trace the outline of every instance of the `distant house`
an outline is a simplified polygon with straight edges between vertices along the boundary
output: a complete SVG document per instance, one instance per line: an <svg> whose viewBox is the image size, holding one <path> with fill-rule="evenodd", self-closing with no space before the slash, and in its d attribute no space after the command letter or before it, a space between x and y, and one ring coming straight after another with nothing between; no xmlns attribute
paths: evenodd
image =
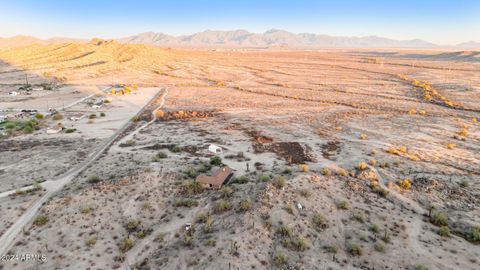
<svg viewBox="0 0 480 270"><path fill-rule="evenodd" d="M201 175L197 176L196 181L197 181L203 185L203 187L210 188L219 188L233 176L233 170L227 166L220 168L214 172L211 176L205 175Z"/></svg>

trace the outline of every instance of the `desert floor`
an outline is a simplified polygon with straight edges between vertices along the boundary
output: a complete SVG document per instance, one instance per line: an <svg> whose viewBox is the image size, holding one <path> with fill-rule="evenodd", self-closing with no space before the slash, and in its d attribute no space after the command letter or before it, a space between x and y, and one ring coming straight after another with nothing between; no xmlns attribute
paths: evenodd
<svg viewBox="0 0 480 270"><path fill-rule="evenodd" d="M16 134L0 141L0 193L45 181L52 181L83 160L128 121L164 86L168 91L158 120L152 121L151 113L158 105L155 101L105 153L62 190L43 205L36 219L22 230L11 249L12 254L36 253L46 255L46 262L0 262L0 269L219 269L425 269L478 269L480 254L480 123L480 60L478 52L381 50L310 50L170 49L107 42L100 44L35 46L0 51L0 106L11 113L29 107L45 111L47 101L59 109L88 95L111 97L112 101L100 109L93 109L82 101L62 111L62 125L78 130L73 133L45 134L45 130L59 124L51 118L40 120L39 129L31 134ZM192 181L198 174L213 172L208 146L213 143L223 147L222 162L235 170L234 178L221 190L199 190ZM19 192L0 198L1 234L45 191L40 188L31 192ZM102 91L112 83L139 86L139 90L123 96L111 96ZM32 95L7 96L24 83L26 76L37 89ZM72 115L102 113L106 116L78 121L67 120ZM53 90L40 89L46 84L54 85ZM190 233L183 228L188 223L193 224Z"/></svg>

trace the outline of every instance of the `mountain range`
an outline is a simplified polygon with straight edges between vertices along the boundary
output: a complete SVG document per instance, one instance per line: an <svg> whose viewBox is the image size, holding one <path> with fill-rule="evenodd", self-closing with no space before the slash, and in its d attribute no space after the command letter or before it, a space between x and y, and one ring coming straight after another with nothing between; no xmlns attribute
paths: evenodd
<svg viewBox="0 0 480 270"><path fill-rule="evenodd" d="M304 33L297 34L277 29L273 29L262 33L253 33L245 30L223 31L218 31L208 30L190 35L174 36L161 33L148 32L117 39L121 43L176 47L177 46L193 46L258 47L275 47L279 46L298 47L322 47L331 48L335 47L348 48L431 48L443 47L474 49L480 49L480 43L472 41L459 44L455 46L443 46L431 43L420 39L404 40L396 40L376 36L356 37L346 37ZM39 39L28 36L17 36L9 38L0 38L0 47L15 47L36 44L79 43L88 42L83 39L59 38L53 38L46 40Z"/></svg>

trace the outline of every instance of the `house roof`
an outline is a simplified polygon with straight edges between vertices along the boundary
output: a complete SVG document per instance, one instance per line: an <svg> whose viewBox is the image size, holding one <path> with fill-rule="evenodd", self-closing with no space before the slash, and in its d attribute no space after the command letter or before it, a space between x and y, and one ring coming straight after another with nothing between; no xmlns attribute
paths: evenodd
<svg viewBox="0 0 480 270"><path fill-rule="evenodd" d="M212 176L202 175L197 176L196 181L197 181L203 184L210 184L214 186L218 186L222 185L233 172L233 170L227 166L220 168L213 173Z"/></svg>

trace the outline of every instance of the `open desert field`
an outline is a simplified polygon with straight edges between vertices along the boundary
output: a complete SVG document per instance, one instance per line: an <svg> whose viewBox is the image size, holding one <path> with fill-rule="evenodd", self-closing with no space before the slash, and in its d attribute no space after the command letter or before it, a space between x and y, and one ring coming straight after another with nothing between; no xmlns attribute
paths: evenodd
<svg viewBox="0 0 480 270"><path fill-rule="evenodd" d="M144 45L121 44L115 41L95 40L88 43L39 45L0 50L0 104L3 115L18 113L25 109L41 114L32 125L19 120L10 128L3 122L0 144L0 243L9 254L44 254L46 261L0 262L0 269L410 269L479 269L480 258L480 51L376 49L261 49L163 48ZM195 180L198 175L211 174L223 164L233 169L233 177L219 189L204 188ZM213 154L208 150L211 143L221 147L222 153ZM112 94L112 89L134 89L126 94ZM103 99L101 108L91 104L98 99ZM60 133L46 134L47 130L57 130L64 127ZM17 90L26 87L27 79L33 90Z"/></svg>

